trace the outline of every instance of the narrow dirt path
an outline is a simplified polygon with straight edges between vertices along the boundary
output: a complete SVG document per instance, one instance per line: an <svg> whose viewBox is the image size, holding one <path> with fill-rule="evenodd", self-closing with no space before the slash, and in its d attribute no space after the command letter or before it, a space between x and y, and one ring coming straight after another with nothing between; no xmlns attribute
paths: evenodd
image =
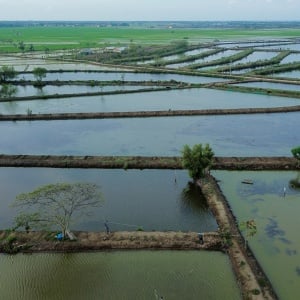
<svg viewBox="0 0 300 300"><path fill-rule="evenodd" d="M28 233L24 232L12 232L0 231L0 252L21 252L77 252L96 251L112 249L160 249L183 250L214 250L218 251L222 250L223 245L218 232L209 232L203 233L203 242L200 242L198 233L194 232L148 232L138 231L126 232L128 231L107 233L103 232L82 232L84 231L71 232L76 236L76 241L56 241L54 232L33 231Z"/></svg>
<svg viewBox="0 0 300 300"><path fill-rule="evenodd" d="M219 232L224 238L228 246L227 251L231 260L233 268L242 291L244 299L251 299L255 300L268 299L278 299L269 281L255 259L253 255L250 257L248 252L244 249L244 240L239 231L235 219L227 202L215 180L212 176L209 176L205 179L199 180L198 183L201 188L203 193L207 200L209 205L215 216L219 227ZM265 282L264 287L260 286L258 282Z"/></svg>

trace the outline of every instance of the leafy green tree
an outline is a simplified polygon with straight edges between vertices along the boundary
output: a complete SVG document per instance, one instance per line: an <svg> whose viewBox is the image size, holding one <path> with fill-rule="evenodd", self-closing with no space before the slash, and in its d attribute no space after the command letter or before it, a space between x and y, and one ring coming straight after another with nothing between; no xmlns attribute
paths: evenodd
<svg viewBox="0 0 300 300"><path fill-rule="evenodd" d="M25 43L22 41L21 40L18 44L18 48L23 52L25 51Z"/></svg>
<svg viewBox="0 0 300 300"><path fill-rule="evenodd" d="M290 180L289 183L289 187L292 189L296 190L300 190L300 173L299 171L295 179Z"/></svg>
<svg viewBox="0 0 300 300"><path fill-rule="evenodd" d="M30 44L28 50L28 51L32 52L35 51L33 44Z"/></svg>
<svg viewBox="0 0 300 300"><path fill-rule="evenodd" d="M13 96L17 91L17 87L14 86L10 84L3 84L0 89L0 98L8 98Z"/></svg>
<svg viewBox="0 0 300 300"><path fill-rule="evenodd" d="M102 195L97 185L86 183L59 183L42 186L31 192L27 193L23 193L17 196L13 205L21 210L15 219L16 228L25 227L26 230L33 227L38 229L45 228L60 228L63 234L65 235L66 231L70 229L70 225L76 220L81 217L89 215L93 212L94 208L100 206L102 201Z"/></svg>
<svg viewBox="0 0 300 300"><path fill-rule="evenodd" d="M0 69L0 82L5 82L10 79L14 79L15 78L17 74L13 67L9 66L2 66Z"/></svg>
<svg viewBox="0 0 300 300"><path fill-rule="evenodd" d="M202 144L197 144L192 147L185 145L182 151L182 163L184 168L188 170L190 177L195 181L205 176L211 167L213 162L214 153L208 143L204 147Z"/></svg>
<svg viewBox="0 0 300 300"><path fill-rule="evenodd" d="M173 46L177 49L187 49L188 47L188 41L185 39L181 40L177 40L172 42Z"/></svg>
<svg viewBox="0 0 300 300"><path fill-rule="evenodd" d="M42 79L46 77L47 72L47 68L37 67L33 69L33 74L35 78L38 83L41 83Z"/></svg>
<svg viewBox="0 0 300 300"><path fill-rule="evenodd" d="M292 149L291 150L292 155L297 159L300 160L300 146L296 147Z"/></svg>

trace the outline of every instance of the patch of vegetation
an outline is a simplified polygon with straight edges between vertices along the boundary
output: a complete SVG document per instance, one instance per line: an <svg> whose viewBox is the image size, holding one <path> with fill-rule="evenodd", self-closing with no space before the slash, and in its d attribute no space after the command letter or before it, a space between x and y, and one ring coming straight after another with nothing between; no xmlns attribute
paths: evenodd
<svg viewBox="0 0 300 300"><path fill-rule="evenodd" d="M223 49L212 49L214 50L209 50L199 54L195 55L184 56L177 59L165 61L164 60L160 60L159 63L154 63L151 65L156 66L162 66L174 64L187 62L192 61L199 59L201 59L221 52L225 50Z"/></svg>
<svg viewBox="0 0 300 300"><path fill-rule="evenodd" d="M2 84L0 90L0 98L10 98L16 94L17 92L17 87L10 84Z"/></svg>
<svg viewBox="0 0 300 300"><path fill-rule="evenodd" d="M0 49L3 53L10 51L19 52L32 50L31 45L34 40L34 51L44 51L48 53L53 50L91 48L108 45L127 45L131 43L146 44L157 44L170 43L171 41L184 40L198 41L201 39L205 40L226 39L256 38L257 36L266 37L298 37L300 34L300 29L294 29L284 28L268 30L261 29L221 28L223 29L201 28L184 29L180 28L165 29L149 28L113 27L79 26L61 26L58 31L56 26L50 26L1 27L0 32L1 40L7 41ZM25 46L20 48L20 39Z"/></svg>
<svg viewBox="0 0 300 300"><path fill-rule="evenodd" d="M230 229L222 228L224 229L220 229L219 232L221 238L224 246L227 248L232 246L233 242L232 244L232 236L230 231L228 230Z"/></svg>
<svg viewBox="0 0 300 300"><path fill-rule="evenodd" d="M2 66L0 69L0 83L4 83L8 81L9 80L14 79L16 77L17 73L14 68L15 67L9 66Z"/></svg>
<svg viewBox="0 0 300 300"><path fill-rule="evenodd" d="M282 59L283 59L291 53L289 50L285 50L287 51L282 51L277 55L274 57L270 59L260 60L255 61L246 63L242 63L234 65L227 66L225 67L221 67L214 70L217 72L227 72L239 70L248 69L253 69L258 67L262 67L270 65L275 65L280 63Z"/></svg>
<svg viewBox="0 0 300 300"><path fill-rule="evenodd" d="M213 161L214 153L208 143L204 146L201 144L197 144L192 147L185 145L182 151L182 162L183 168L187 169L191 178L195 181L198 179L203 178L209 171L212 165Z"/></svg>
<svg viewBox="0 0 300 300"><path fill-rule="evenodd" d="M252 49L246 49L248 50L241 51L236 54L230 56L222 57L222 58L206 62L197 64L193 64L187 67L193 69L198 69L204 67L220 65L227 64L240 60L248 56L255 51ZM225 50L224 48L223 51Z"/></svg>
<svg viewBox="0 0 300 300"><path fill-rule="evenodd" d="M259 295L260 294L260 290L256 289L253 289L252 291L251 289L251 293L254 295Z"/></svg>
<svg viewBox="0 0 300 300"><path fill-rule="evenodd" d="M102 196L97 185L86 183L59 183L42 186L29 193L24 193L17 196L13 205L21 210L15 219L16 229L21 227L30 228L35 228L39 229L55 227L60 229L64 236L66 236L66 231L70 230L70 226L77 218L91 214L95 207L100 205L102 201Z"/></svg>

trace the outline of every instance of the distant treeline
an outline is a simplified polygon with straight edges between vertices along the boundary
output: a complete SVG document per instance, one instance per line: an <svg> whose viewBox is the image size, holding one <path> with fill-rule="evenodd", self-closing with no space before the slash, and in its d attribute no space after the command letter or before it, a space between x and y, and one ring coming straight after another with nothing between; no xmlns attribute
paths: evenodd
<svg viewBox="0 0 300 300"><path fill-rule="evenodd" d="M249 29L271 29L294 28L300 28L300 21L0 21L0 27L23 27L46 26L85 26L114 27L130 27L153 28L216 28Z"/></svg>

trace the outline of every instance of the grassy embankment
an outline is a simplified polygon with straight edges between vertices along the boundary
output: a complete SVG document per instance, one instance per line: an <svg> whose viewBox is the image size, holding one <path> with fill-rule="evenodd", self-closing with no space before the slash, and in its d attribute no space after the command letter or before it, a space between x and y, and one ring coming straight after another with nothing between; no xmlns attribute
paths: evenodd
<svg viewBox="0 0 300 300"><path fill-rule="evenodd" d="M187 66L187 68L194 69L199 69L205 67L221 65L228 64L233 62L238 61L248 56L255 51L252 49L248 49L239 52L233 55L229 56L222 57L222 58L206 62L195 64L194 64Z"/></svg>
<svg viewBox="0 0 300 300"><path fill-rule="evenodd" d="M271 66L272 67L267 67L262 69L254 70L251 72L247 74L251 75L249 74L262 75L266 75L278 73L287 72L296 70L300 70L300 63L298 62L295 62L286 64Z"/></svg>
<svg viewBox="0 0 300 300"><path fill-rule="evenodd" d="M27 50L31 44L35 48L33 49L43 51L48 50L71 49L89 48L98 47L110 44L113 45L122 45L130 43L145 44L166 44L172 41L185 39L193 43L197 43L201 41L211 41L215 39L230 40L238 40L248 38L254 39L258 37L273 38L299 37L300 33L300 29L274 29L270 30L244 29L166 29L140 28L120 28L74 27L60 27L50 26L46 27L40 26L35 27L20 27L0 28L0 52L22 52L18 47L18 42L23 42Z"/></svg>
<svg viewBox="0 0 300 300"><path fill-rule="evenodd" d="M234 65L226 66L218 68L213 71L217 72L226 72L237 71L247 69L253 69L255 68L268 66L278 64L287 56L292 52L288 50L286 50L281 52L273 58L264 60L259 60L247 63L242 63Z"/></svg>
<svg viewBox="0 0 300 300"><path fill-rule="evenodd" d="M8 155L0 154L0 167L27 167L70 168L90 168L127 169L182 169L182 161L181 157L161 157L155 156L151 157L139 156L62 156L40 155ZM215 157L213 161L212 169L217 170L299 170L300 166L295 158L291 157Z"/></svg>
<svg viewBox="0 0 300 300"><path fill-rule="evenodd" d="M225 50L222 48L220 49L216 49L208 50L199 54L195 55L183 56L177 59L165 61L162 60L157 63L150 64L153 66L162 66L174 64L183 63L193 61L199 59L205 58L207 57L221 52Z"/></svg>

